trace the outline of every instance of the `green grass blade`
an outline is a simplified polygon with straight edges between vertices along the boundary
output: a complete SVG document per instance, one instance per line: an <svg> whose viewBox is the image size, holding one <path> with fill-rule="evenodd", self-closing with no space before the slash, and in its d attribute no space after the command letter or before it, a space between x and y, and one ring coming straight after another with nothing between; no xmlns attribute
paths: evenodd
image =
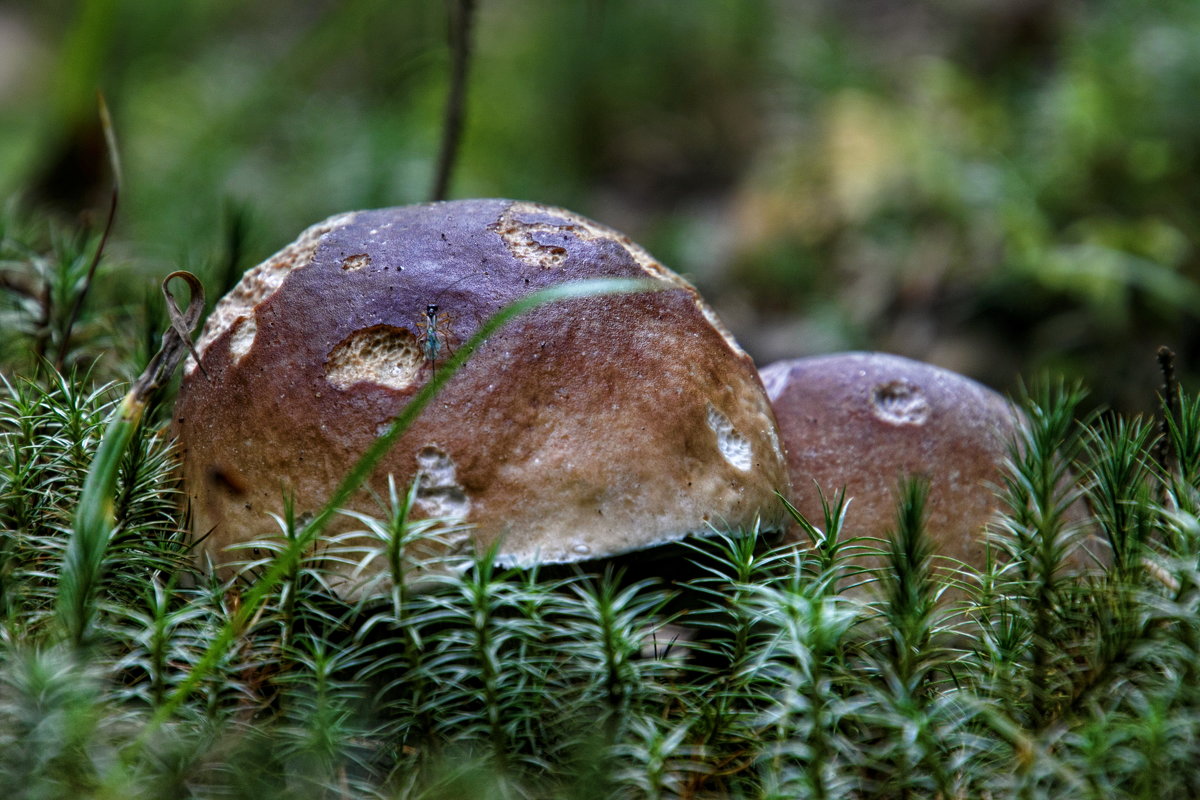
<svg viewBox="0 0 1200 800"><path fill-rule="evenodd" d="M95 614L95 597L102 575L105 552L115 526L114 497L122 460L135 434L145 408L145 403L137 399L131 391L122 401L107 428L85 480L74 521L74 530L67 547L60 577L56 606L57 617L71 644L79 646L85 643Z"/></svg>
<svg viewBox="0 0 1200 800"><path fill-rule="evenodd" d="M152 394L168 379L182 358L186 347L190 347L190 334L204 305L204 296L199 280L187 272L173 272L163 280L162 289L172 314L172 326L164 333L162 346L145 371L133 384L117 408L101 440L84 482L60 576L56 605L57 617L69 640L75 646L83 645L88 637L95 614L95 599L102 577L106 551L116 525L115 494L122 461L137 431ZM169 289L170 282L178 278L187 282L192 292L186 312L181 312Z"/></svg>

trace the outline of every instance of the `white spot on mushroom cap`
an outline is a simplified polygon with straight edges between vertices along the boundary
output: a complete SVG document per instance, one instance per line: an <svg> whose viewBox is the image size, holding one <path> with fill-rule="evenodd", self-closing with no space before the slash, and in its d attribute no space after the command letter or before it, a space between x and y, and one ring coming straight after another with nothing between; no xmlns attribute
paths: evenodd
<svg viewBox="0 0 1200 800"><path fill-rule="evenodd" d="M424 361L414 333L392 326L378 325L356 331L336 346L328 355L325 366L325 378L338 388L345 389L359 382L369 382L399 390L406 389L417 381Z"/></svg>
<svg viewBox="0 0 1200 800"><path fill-rule="evenodd" d="M712 404L708 404L706 415L707 424L715 434L718 449L724 458L735 468L742 471L747 471L753 466L753 456L752 447L748 439L736 431L731 421Z"/></svg>
<svg viewBox="0 0 1200 800"><path fill-rule="evenodd" d="M561 232L564 228L545 223L533 224L524 224L502 217L495 229L514 257L530 265L545 269L559 267L565 262L567 255L566 249L560 246L540 243L536 234Z"/></svg>
<svg viewBox="0 0 1200 800"><path fill-rule="evenodd" d="M921 389L910 381L904 380L894 380L875 386L872 391L870 404L873 413L878 419L893 425L922 425L928 420L930 413L930 405Z"/></svg>
<svg viewBox="0 0 1200 800"><path fill-rule="evenodd" d="M324 235L349 223L358 212L351 212L334 216L307 229L292 243L259 265L247 271L237 285L219 301L208 318L195 345L196 352L202 358L210 345L240 320L253 318L255 308L277 291L291 271L306 266L311 262ZM242 352L233 354L239 359L252 348L256 326L251 326L238 334L243 337L238 345ZM195 359L189 356L185 364L185 373L189 374L196 369Z"/></svg>
<svg viewBox="0 0 1200 800"><path fill-rule="evenodd" d="M342 262L342 269L345 271L356 271L364 269L371 265L371 256L367 253L357 253L345 257Z"/></svg>
<svg viewBox="0 0 1200 800"><path fill-rule="evenodd" d="M229 350L234 359L235 363L240 361L251 350L257 334L257 323L254 315L242 317L235 321L235 327L229 341Z"/></svg>
<svg viewBox="0 0 1200 800"><path fill-rule="evenodd" d="M448 454L436 444L429 444L416 453L417 470L416 479L418 483L416 505L423 514L432 518L459 521L466 519L470 512L471 503L469 498L457 479L455 464Z"/></svg>

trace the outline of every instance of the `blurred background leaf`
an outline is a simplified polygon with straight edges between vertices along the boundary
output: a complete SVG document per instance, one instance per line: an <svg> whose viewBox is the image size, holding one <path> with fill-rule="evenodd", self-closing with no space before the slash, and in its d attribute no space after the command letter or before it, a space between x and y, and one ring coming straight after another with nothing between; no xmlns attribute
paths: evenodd
<svg viewBox="0 0 1200 800"><path fill-rule="evenodd" d="M583 1L478 0L464 141L450 196L504 196L562 205L623 230L697 283L758 361L864 347L900 353L964 372L1002 390L1047 367L1086 379L1098 401L1129 410L1150 409L1158 380L1153 353L1160 343L1176 349L1185 381L1197 375L1200 183L1196 178L1200 148L1200 5L1192 0L968 0L837 0ZM109 186L94 93L102 89L115 116L126 172L118 226L93 304L115 304L113 319L138 318L147 288L176 266L199 272L214 295L309 224L341 210L425 201L432 180L448 79L447 12L444 3L373 0L165 3L160 0L0 1L0 194L98 226ZM133 337L117 347L133 361L147 345Z"/></svg>

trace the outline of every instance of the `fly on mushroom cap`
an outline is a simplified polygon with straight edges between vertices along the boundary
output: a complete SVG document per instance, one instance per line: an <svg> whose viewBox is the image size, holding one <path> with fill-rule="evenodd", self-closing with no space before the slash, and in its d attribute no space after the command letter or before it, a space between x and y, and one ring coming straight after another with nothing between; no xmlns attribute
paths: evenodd
<svg viewBox="0 0 1200 800"><path fill-rule="evenodd" d="M481 347L382 460L369 484L380 493L390 473L402 484L420 474L417 510L424 516L448 517L468 524L479 547L500 539L500 561L519 565L571 562L632 551L718 528L784 525L775 490L787 488L787 473L770 406L753 365L692 287L619 233L564 210L504 200L470 200L345 214L308 229L298 241L250 272L215 309L197 346L204 371L189 363L175 412L194 531L217 563L232 561L228 546L270 534L285 491L293 496L297 513L318 509L344 475L446 357L488 317L515 299L554 284L596 277L654 277L675 287L661 292L577 299L543 306L506 325ZM363 492L352 506L376 514L378 505Z"/></svg>

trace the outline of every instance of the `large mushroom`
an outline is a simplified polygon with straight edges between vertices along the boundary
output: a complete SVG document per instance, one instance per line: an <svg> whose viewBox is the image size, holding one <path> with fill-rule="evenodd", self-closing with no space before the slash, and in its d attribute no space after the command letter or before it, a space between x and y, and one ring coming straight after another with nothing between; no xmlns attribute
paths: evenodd
<svg viewBox="0 0 1200 800"><path fill-rule="evenodd" d="M901 357L877 353L848 353L783 361L766 367L760 372L776 413L793 480L794 504L810 520L819 523L823 514L817 487L828 496L843 488L850 501L846 519L846 535L885 538L895 524L898 485L904 477L920 477L929 480L925 527L939 554L981 568L985 557L985 527L1000 507L994 490L1002 481L1002 467L1019 418L1005 398L976 382L948 370Z"/></svg>
<svg viewBox="0 0 1200 800"><path fill-rule="evenodd" d="M509 200L472 200L342 214L306 230L297 241L246 274L211 314L197 345L200 363L188 362L174 420L182 447L184 480L196 537L218 564L232 560L228 547L271 533L285 493L292 495L297 514L315 510L443 360L492 314L511 301L550 285L593 277L651 277L672 285L667 291L570 300L541 307L509 324L482 346L381 462L368 484L381 493L390 474L403 484L420 475L417 508L422 515L465 523L477 547L499 542L499 560L510 565L574 562L633 551L711 530L753 526L779 530L785 524L775 490L787 490L787 472L770 406L753 364L690 285L621 234L567 211ZM377 503L363 492L351 507L377 513Z"/></svg>

